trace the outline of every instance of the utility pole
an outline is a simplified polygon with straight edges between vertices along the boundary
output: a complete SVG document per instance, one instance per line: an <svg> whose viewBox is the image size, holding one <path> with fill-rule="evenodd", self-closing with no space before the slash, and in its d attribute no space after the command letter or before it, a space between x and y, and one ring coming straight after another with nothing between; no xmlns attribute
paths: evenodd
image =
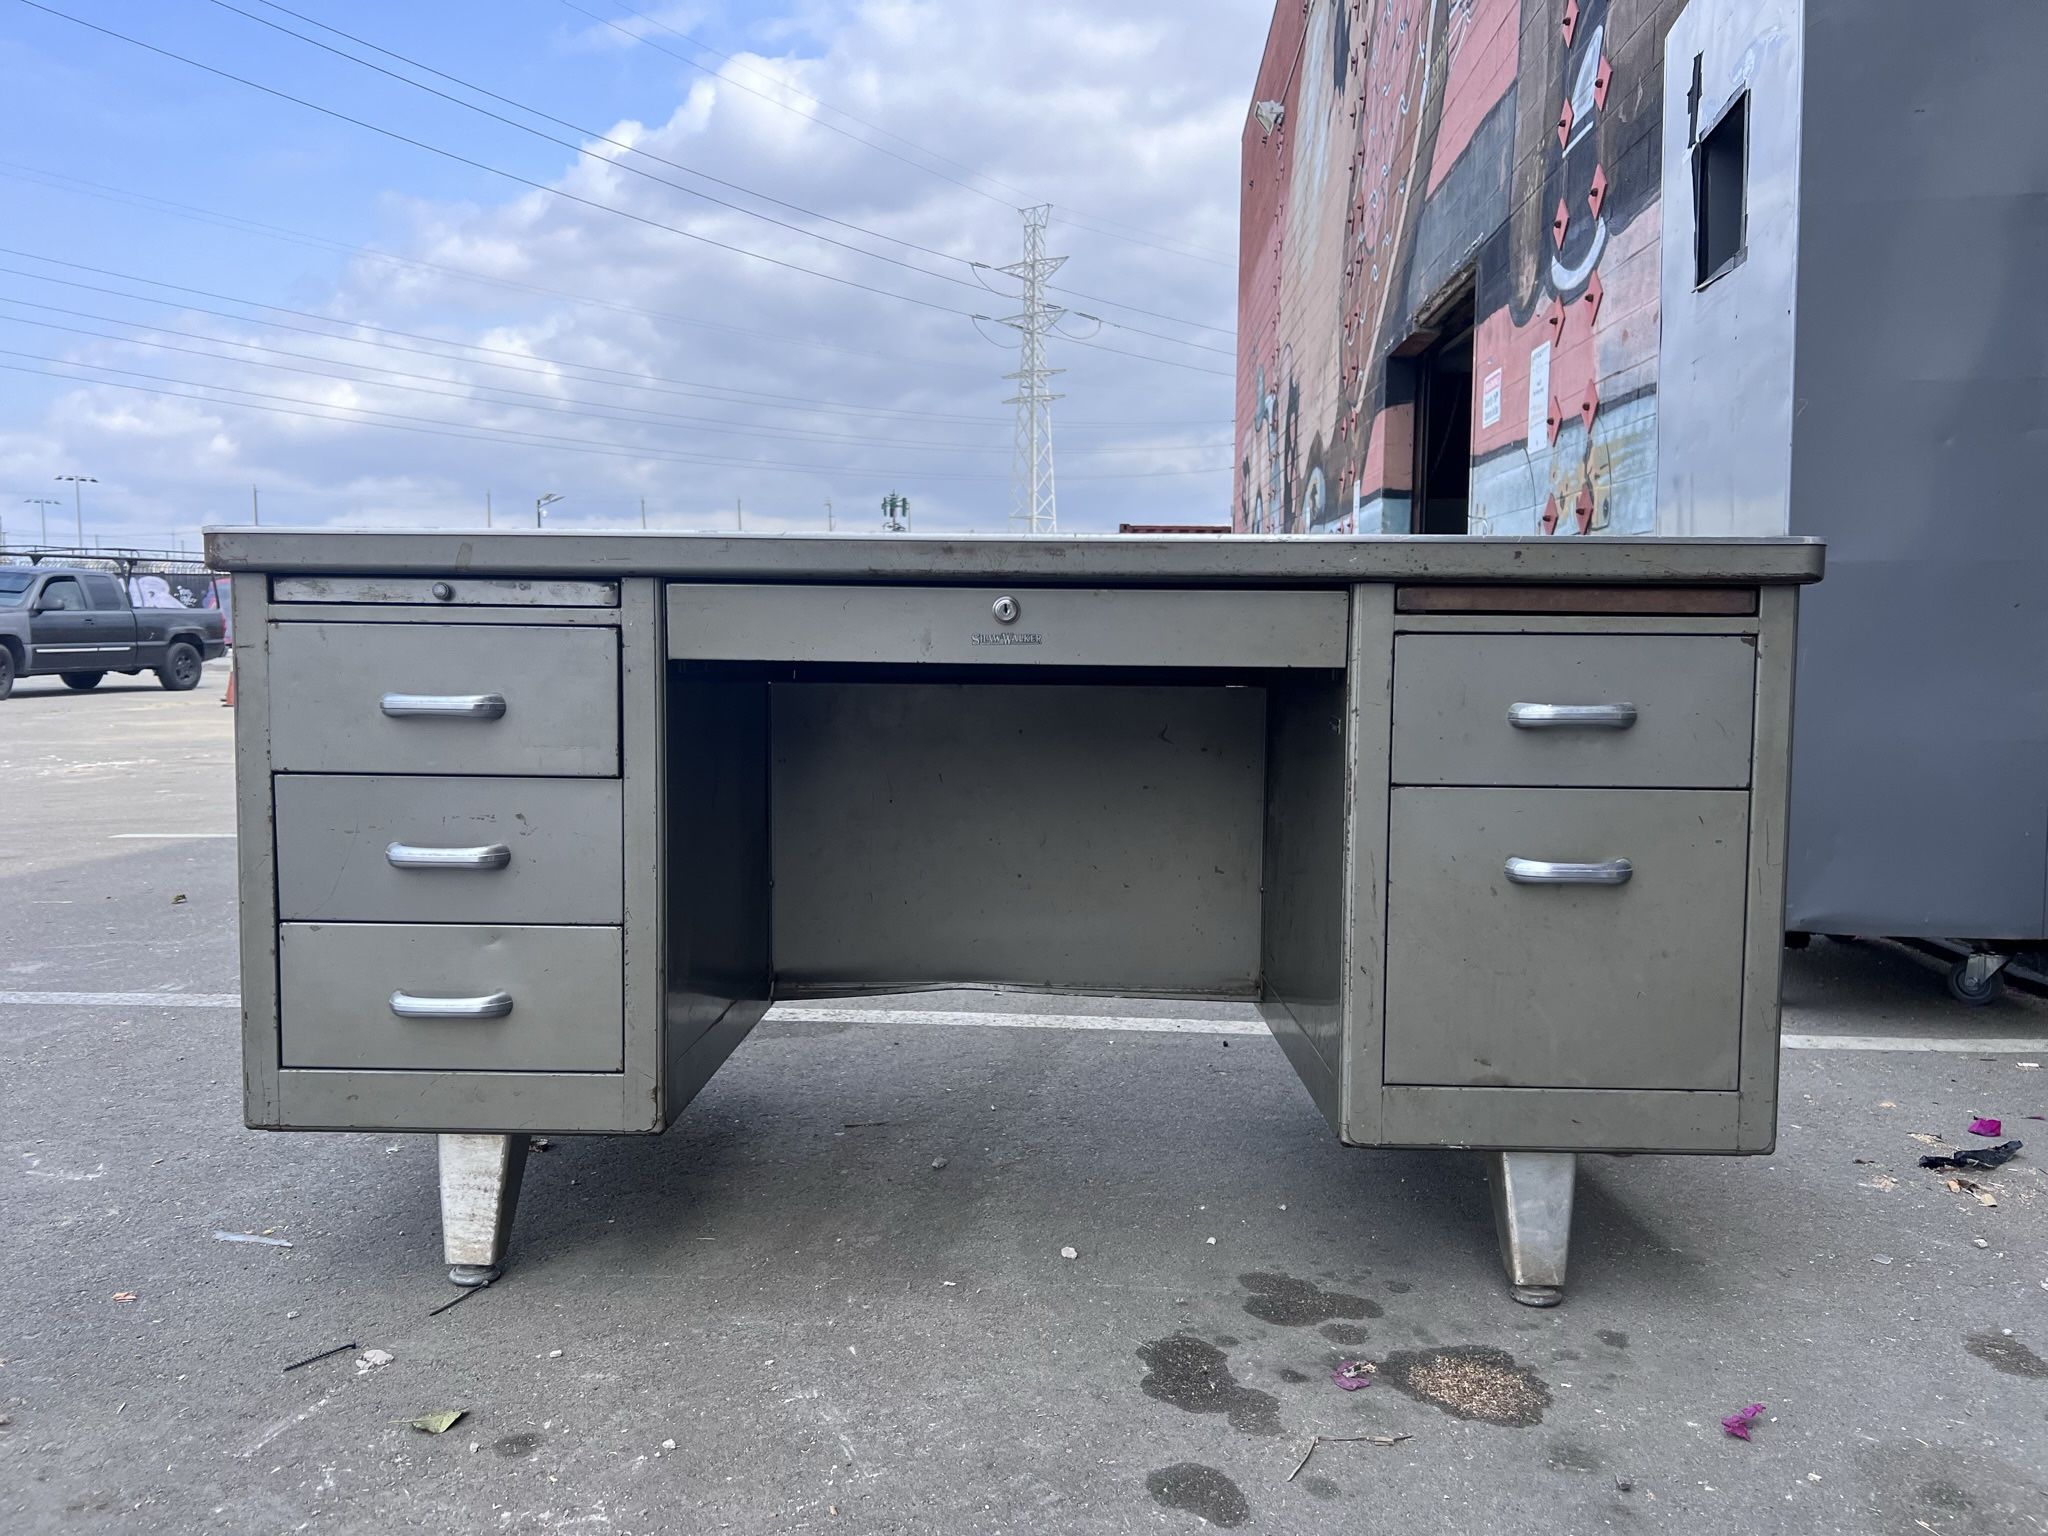
<svg viewBox="0 0 2048 1536"><path fill-rule="evenodd" d="M644 531L647 527L646 497L643 495L639 498L640 510L640 526Z"/></svg>
<svg viewBox="0 0 2048 1536"><path fill-rule="evenodd" d="M562 494L549 492L536 499L535 506L535 528L542 528L545 509L549 506L566 499Z"/></svg>
<svg viewBox="0 0 2048 1536"><path fill-rule="evenodd" d="M883 530L889 533L903 533L911 531L909 498L893 492L882 498Z"/></svg>
<svg viewBox="0 0 2048 1536"><path fill-rule="evenodd" d="M739 532L744 530L743 508L743 500L736 495L736 528Z"/></svg>
<svg viewBox="0 0 2048 1536"><path fill-rule="evenodd" d="M260 504L258 488L252 485L252 521L254 525L260 526Z"/></svg>
<svg viewBox="0 0 2048 1536"><path fill-rule="evenodd" d="M98 483L95 477L74 474L55 476L56 482L70 481L74 487L74 503L77 547L82 549L84 545L81 492L83 483Z"/></svg>
<svg viewBox="0 0 2048 1536"><path fill-rule="evenodd" d="M1046 284L1067 258L1045 255L1045 237L1050 205L1023 208L1024 260L998 269L1020 281L1023 310L1000 322L1018 331L1020 338L1019 368L1005 377L1018 382L1018 392L1006 401L1017 408L1013 454L1013 489L1012 530L1029 535L1057 533L1051 405L1059 396L1048 389L1052 377L1064 371L1046 366L1045 338L1067 311L1046 299Z"/></svg>
<svg viewBox="0 0 2048 1536"><path fill-rule="evenodd" d="M491 491L487 489L486 494L486 528L493 526L492 495Z"/></svg>
<svg viewBox="0 0 2048 1536"><path fill-rule="evenodd" d="M824 501L827 518L828 533L835 530L833 508L833 502L829 498Z"/></svg>

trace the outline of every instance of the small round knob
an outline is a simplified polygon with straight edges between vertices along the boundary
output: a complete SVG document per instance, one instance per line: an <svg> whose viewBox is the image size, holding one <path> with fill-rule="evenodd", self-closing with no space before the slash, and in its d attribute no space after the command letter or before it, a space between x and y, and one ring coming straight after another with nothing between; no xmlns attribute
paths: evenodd
<svg viewBox="0 0 2048 1536"><path fill-rule="evenodd" d="M454 597L454 590L450 584L444 581L438 581L432 584L431 591L432 595L436 600L444 602L452 601Z"/></svg>
<svg viewBox="0 0 2048 1536"><path fill-rule="evenodd" d="M1018 603L1012 596L1004 595L995 600L992 606L993 617L1000 623L1009 624L1018 617L1020 610Z"/></svg>

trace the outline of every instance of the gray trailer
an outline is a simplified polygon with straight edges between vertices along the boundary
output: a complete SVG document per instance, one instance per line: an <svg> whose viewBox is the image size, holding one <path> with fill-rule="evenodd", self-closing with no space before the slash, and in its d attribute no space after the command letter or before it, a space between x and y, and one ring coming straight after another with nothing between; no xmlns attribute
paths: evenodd
<svg viewBox="0 0 2048 1536"><path fill-rule="evenodd" d="M2039 71L2048 54L2048 5L2011 0L1930 9L1901 0L1691 0L1665 39L1658 531L1675 535L1817 535L1829 544L1830 579L1803 610L1787 919L1793 932L1955 940L1951 990L1968 1002L1989 1000L2010 953L2048 940L2048 478L2048 150Z"/></svg>

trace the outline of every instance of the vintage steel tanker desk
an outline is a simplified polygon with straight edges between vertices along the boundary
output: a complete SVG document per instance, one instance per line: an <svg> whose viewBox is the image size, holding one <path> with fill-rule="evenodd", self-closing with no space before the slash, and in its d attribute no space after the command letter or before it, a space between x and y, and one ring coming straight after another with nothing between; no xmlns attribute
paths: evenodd
<svg viewBox="0 0 2048 1536"><path fill-rule="evenodd" d="M458 1284L490 1279L503 1261L529 1133L661 1132L776 1000L961 985L1256 1001L1323 1116L1346 1144L1488 1151L1504 1258L1517 1299L1548 1305L1562 1286L1579 1152L1764 1153L1775 1140L1786 796L1797 586L1820 577L1822 548L1805 540L1078 538L984 540L211 530L209 560L234 575L246 1118L256 1128L440 1132L445 1257Z"/></svg>

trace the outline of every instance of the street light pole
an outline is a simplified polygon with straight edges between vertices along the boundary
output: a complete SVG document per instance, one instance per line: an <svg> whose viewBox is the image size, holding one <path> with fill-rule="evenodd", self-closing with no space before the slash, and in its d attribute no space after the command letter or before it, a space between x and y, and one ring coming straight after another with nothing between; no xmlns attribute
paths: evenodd
<svg viewBox="0 0 2048 1536"><path fill-rule="evenodd" d="M74 505L76 524L76 546L82 549L84 545L82 518L82 483L98 483L95 477L72 474L55 476L57 482L71 482L74 487Z"/></svg>
<svg viewBox="0 0 2048 1536"><path fill-rule="evenodd" d="M38 507L41 519L41 544L47 548L49 542L47 522L48 510L51 506L61 506L61 502L53 498L24 498L24 504L34 505Z"/></svg>
<svg viewBox="0 0 2048 1536"><path fill-rule="evenodd" d="M535 508L535 525L537 529L542 528L545 509L550 506L567 498L557 493L549 492L536 499Z"/></svg>

